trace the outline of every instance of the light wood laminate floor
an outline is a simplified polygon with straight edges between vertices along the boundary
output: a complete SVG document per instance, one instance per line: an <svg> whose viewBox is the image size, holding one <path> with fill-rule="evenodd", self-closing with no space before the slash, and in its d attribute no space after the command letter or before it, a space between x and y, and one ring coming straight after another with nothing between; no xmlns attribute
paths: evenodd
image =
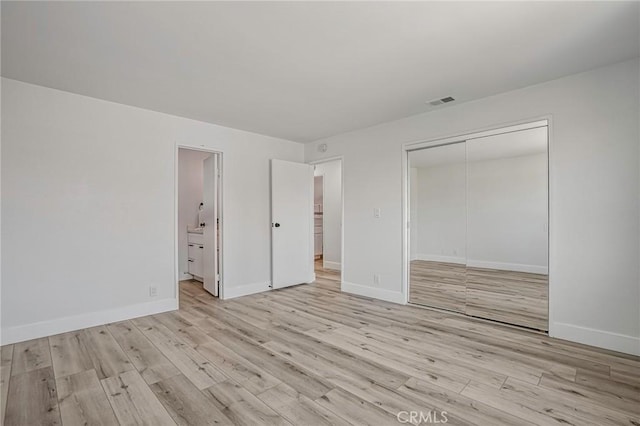
<svg viewBox="0 0 640 426"><path fill-rule="evenodd" d="M396 414L401 411L446 412L449 424L506 425L534 424L567 425L640 425L640 358L547 338L543 335L462 316L410 306L402 306L341 293L336 272L320 271L317 282L226 301L215 300L196 282L181 283L180 310L6 346L1 349L2 411L5 425L113 425L117 424L184 425L398 425Z"/></svg>
<svg viewBox="0 0 640 426"><path fill-rule="evenodd" d="M460 312L472 316L494 320L540 330L548 330L548 275L470 267L460 264L415 260L410 264L410 284L409 299L412 303Z"/></svg>

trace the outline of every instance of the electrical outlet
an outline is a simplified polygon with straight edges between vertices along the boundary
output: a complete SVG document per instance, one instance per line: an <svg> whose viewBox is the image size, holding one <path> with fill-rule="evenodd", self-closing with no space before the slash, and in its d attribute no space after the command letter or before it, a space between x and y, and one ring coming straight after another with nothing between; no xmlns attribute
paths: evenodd
<svg viewBox="0 0 640 426"><path fill-rule="evenodd" d="M378 274L374 274L373 279L374 284L379 285L381 280L380 279L380 275Z"/></svg>
<svg viewBox="0 0 640 426"><path fill-rule="evenodd" d="M152 297L157 297L157 287L153 285L151 286L149 286L149 296Z"/></svg>

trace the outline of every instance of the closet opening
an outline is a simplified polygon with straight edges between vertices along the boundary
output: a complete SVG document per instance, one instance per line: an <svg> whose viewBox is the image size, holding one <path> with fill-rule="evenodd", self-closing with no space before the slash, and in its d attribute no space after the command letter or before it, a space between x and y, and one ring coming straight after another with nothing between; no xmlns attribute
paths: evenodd
<svg viewBox="0 0 640 426"><path fill-rule="evenodd" d="M548 120L530 123L423 143L404 145L406 170L405 216L407 220L404 289L408 303L430 307L547 332L549 328L549 246L548 213L549 209L548 146Z"/></svg>
<svg viewBox="0 0 640 426"><path fill-rule="evenodd" d="M314 271L317 278L335 278L338 274L342 283L343 251L343 171L341 157L312 163L314 167L314 206L313 213L314 235Z"/></svg>
<svg viewBox="0 0 640 426"><path fill-rule="evenodd" d="M201 287L215 297L223 297L222 248L222 153L209 150L178 146L176 154L176 266L177 296L179 296L181 286L195 285Z"/></svg>

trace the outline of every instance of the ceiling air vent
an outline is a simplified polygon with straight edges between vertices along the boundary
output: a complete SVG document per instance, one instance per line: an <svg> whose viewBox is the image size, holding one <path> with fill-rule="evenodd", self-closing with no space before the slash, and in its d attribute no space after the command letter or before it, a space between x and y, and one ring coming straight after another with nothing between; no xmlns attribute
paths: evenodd
<svg viewBox="0 0 640 426"><path fill-rule="evenodd" d="M436 106L451 102L455 100L453 97L450 96L442 98L433 100L427 102L429 105Z"/></svg>

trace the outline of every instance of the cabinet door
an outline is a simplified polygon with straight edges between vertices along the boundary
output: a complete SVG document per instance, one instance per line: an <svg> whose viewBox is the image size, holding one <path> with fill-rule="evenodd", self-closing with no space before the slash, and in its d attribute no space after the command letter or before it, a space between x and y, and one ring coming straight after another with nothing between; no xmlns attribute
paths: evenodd
<svg viewBox="0 0 640 426"><path fill-rule="evenodd" d="M197 257L200 250L199 247L198 249L199 244L194 244L190 243L188 246L188 258L190 259L194 259Z"/></svg>
<svg viewBox="0 0 640 426"><path fill-rule="evenodd" d="M195 274L200 277L203 277L204 272L203 257L203 252L204 246L202 245L197 245L196 247L197 253L195 259L194 265L195 269Z"/></svg>
<svg viewBox="0 0 640 426"><path fill-rule="evenodd" d="M189 273L198 277L202 278L203 270L203 245L193 244L194 245L189 244Z"/></svg>

